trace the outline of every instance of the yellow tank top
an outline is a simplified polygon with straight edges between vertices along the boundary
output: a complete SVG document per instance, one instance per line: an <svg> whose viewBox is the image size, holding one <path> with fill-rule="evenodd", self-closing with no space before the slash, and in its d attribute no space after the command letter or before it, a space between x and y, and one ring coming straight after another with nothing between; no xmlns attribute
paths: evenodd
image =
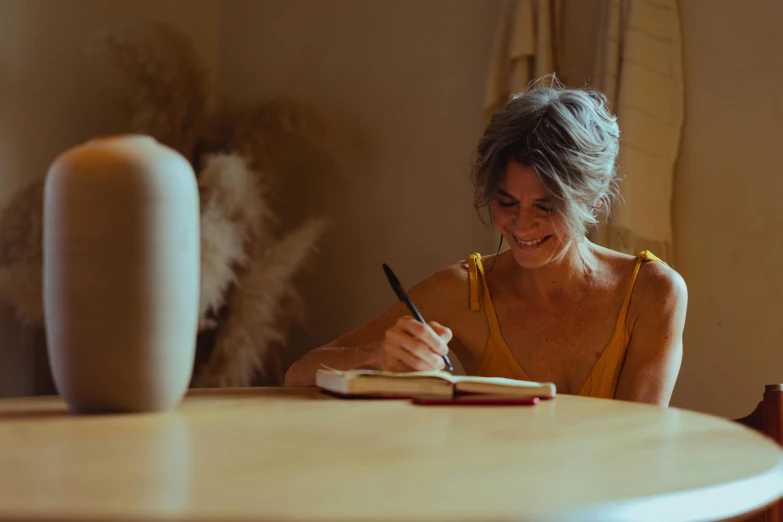
<svg viewBox="0 0 783 522"><path fill-rule="evenodd" d="M528 381L532 380L517 361L502 336L486 280L480 253L472 253L469 258L470 304L472 311L480 311L478 285L480 279L483 284L483 301L490 332L478 371L478 375L490 377L502 377ZM619 377L630 340L630 336L625 323L628 307L637 275L643 261L662 261L649 251L643 251L638 256L637 262L618 317L612 337L597 361L578 395L599 398L614 398Z"/></svg>

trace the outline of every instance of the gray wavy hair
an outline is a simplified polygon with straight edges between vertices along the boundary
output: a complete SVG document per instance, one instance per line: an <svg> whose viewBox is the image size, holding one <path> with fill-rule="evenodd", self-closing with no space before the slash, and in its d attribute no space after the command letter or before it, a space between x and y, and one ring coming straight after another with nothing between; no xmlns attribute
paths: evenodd
<svg viewBox="0 0 783 522"><path fill-rule="evenodd" d="M565 228L563 232L569 239L586 234L587 228L608 217L612 205L618 194L616 162L619 148L619 129L616 117L609 109L605 95L595 90L584 88L565 88L553 75L534 81L526 91L512 96L506 106L494 113L478 145L471 176L474 187L474 206L479 213L488 206L503 180L507 164L511 161L533 168L545 190L550 196L554 210L561 218Z"/></svg>

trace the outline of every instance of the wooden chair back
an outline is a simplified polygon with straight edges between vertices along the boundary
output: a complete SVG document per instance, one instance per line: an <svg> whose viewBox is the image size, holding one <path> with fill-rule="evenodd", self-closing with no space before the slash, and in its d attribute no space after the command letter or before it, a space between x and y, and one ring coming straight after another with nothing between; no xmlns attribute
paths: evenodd
<svg viewBox="0 0 783 522"><path fill-rule="evenodd" d="M783 446L783 384L766 385L763 397L753 412L747 416L736 420L735 421L761 432ZM783 522L783 501L782 499L748 520L752 522Z"/></svg>

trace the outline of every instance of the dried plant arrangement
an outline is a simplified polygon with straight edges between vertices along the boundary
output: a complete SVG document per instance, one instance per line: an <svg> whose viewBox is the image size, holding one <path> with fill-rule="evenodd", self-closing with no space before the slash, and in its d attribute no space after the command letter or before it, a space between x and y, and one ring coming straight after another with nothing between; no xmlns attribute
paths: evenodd
<svg viewBox="0 0 783 522"><path fill-rule="evenodd" d="M283 370L279 362L291 324L304 322L304 305L295 285L295 277L316 260L319 242L328 229L327 219L315 217L286 229L272 207L269 186L274 177L277 159L286 154L296 154L296 147L308 146L332 158L332 131L322 116L310 106L283 98L262 99L247 107L214 107L209 73L189 39L166 25L148 24L123 27L101 35L90 49L106 68L106 92L115 108L127 118L127 132L145 134L183 154L191 163L197 176L201 202L201 275L198 348L191 387L213 387L281 384ZM41 224L43 199L41 179L22 188L0 211L0 297L9 303L25 328L43 329Z"/></svg>

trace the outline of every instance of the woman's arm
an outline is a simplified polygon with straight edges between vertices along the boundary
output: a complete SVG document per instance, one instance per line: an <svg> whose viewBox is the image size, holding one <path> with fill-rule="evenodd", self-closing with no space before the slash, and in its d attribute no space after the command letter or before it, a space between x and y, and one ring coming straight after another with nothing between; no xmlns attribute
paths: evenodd
<svg viewBox="0 0 783 522"><path fill-rule="evenodd" d="M447 322L455 300L449 298L456 277L462 282L455 267L449 267L434 274L411 289L409 295L429 325L423 325L410 318L406 306L397 301L379 317L331 342L304 355L289 368L285 377L285 386L311 386L315 384L315 372L323 365L342 370L351 369L383 369L394 371L437 369L442 367L442 358L436 354L449 349L444 345L451 339L451 331L435 321Z"/></svg>
<svg viewBox="0 0 783 522"><path fill-rule="evenodd" d="M668 406L679 372L682 358L683 344L682 338L685 322L688 296L685 282L679 274L664 264L657 262L649 262L644 264L639 274L630 307L634 312L629 311L631 339L615 395L615 399L649 403Z"/></svg>
<svg viewBox="0 0 783 522"><path fill-rule="evenodd" d="M378 355L381 342L377 341L366 345L351 347L341 347L328 345L312 350L291 365L286 373L284 386L314 386L316 371L324 365L338 370L357 369L378 369Z"/></svg>
<svg viewBox="0 0 783 522"><path fill-rule="evenodd" d="M291 365L286 373L284 386L315 386L315 373L323 365L339 370L358 369L380 369L380 349L387 329L394 325L397 320L405 314L406 310L401 303L395 303L379 317L372 321L353 330L331 342L307 353Z"/></svg>

